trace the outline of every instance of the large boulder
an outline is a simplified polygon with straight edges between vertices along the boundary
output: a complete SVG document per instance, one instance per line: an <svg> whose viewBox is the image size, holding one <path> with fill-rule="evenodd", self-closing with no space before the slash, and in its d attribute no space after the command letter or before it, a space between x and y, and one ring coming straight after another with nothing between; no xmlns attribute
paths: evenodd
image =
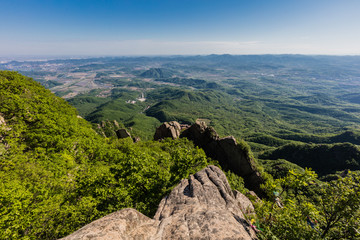
<svg viewBox="0 0 360 240"><path fill-rule="evenodd" d="M252 240L257 239L254 231L251 227L249 222L243 214L242 209L253 212L253 207L250 201L243 195L237 192L232 191L224 173L217 166L210 166L191 176L188 179L183 179L172 191L169 195L162 200L156 213L153 219L147 217L132 209L124 209L106 216L87 225L62 240L73 240L98 239L96 240L115 239L127 240L134 239L165 239L235 239ZM244 202L244 206L240 205Z"/></svg>
<svg viewBox="0 0 360 240"><path fill-rule="evenodd" d="M170 121L172 122L166 122L157 128L154 136L154 140L158 140L166 138L170 138L175 139L179 137L180 136L181 128L180 124L179 123L175 121Z"/></svg>

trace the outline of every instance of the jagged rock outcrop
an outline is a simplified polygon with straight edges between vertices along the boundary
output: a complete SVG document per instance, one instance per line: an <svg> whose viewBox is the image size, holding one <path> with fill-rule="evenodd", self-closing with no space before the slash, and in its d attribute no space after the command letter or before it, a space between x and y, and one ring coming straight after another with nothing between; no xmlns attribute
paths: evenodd
<svg viewBox="0 0 360 240"><path fill-rule="evenodd" d="M131 139L131 135L130 134L126 129L122 128L117 130L116 129L116 134L119 139L127 138L130 137Z"/></svg>
<svg viewBox="0 0 360 240"><path fill-rule="evenodd" d="M174 139L178 138L180 136L181 128L180 124L179 123L175 121L170 121L172 122L166 122L157 128L154 136L154 140L164 139L165 138L169 138L167 137Z"/></svg>
<svg viewBox="0 0 360 240"><path fill-rule="evenodd" d="M179 183L167 197L163 198L153 219L151 219L132 209L124 209L97 220L85 226L79 230L63 239L64 240L76 240L95 239L99 240L112 239L114 240L119 239L123 240L138 239L161 239L165 240L170 239L233 239L252 240L257 239L254 231L242 211L242 209L253 209L251 202L243 195L237 191L233 192L230 187L224 173L217 166L209 166Z"/></svg>
<svg viewBox="0 0 360 240"><path fill-rule="evenodd" d="M231 169L235 173L244 178L245 186L249 189L255 191L260 196L264 196L264 192L259 186L265 182L256 168L254 161L245 149L240 145L238 145L235 138L231 136L230 137L220 138L216 132L212 127L207 127L204 122L197 122L181 133L180 137L185 137L193 141L195 145L202 148L205 152L207 156L219 161L219 162L224 169Z"/></svg>

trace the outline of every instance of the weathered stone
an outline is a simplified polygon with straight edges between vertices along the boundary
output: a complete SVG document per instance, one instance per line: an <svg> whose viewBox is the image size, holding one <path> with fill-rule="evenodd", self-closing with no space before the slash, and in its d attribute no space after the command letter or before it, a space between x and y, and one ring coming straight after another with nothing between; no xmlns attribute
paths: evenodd
<svg viewBox="0 0 360 240"><path fill-rule="evenodd" d="M158 140L162 139L167 138L177 139L180 135L181 129L181 127L179 123L175 121L170 121L172 122L166 122L157 128L154 136L154 140Z"/></svg>
<svg viewBox="0 0 360 240"><path fill-rule="evenodd" d="M117 131L116 129L116 134L119 139L127 138L130 137L131 139L131 136L129 132L125 129L118 129Z"/></svg>
<svg viewBox="0 0 360 240"><path fill-rule="evenodd" d="M149 239L153 235L155 235L156 231L157 224L155 220L153 220L133 209L124 209L119 211L115 212L97 220L83 227L77 231L66 237L62 239L67 240L79 240L77 239L86 240L90 239L99 240L115 240L119 239L123 240L128 239Z"/></svg>
<svg viewBox="0 0 360 240"><path fill-rule="evenodd" d="M242 147L238 145L235 138L231 136L230 137L220 138L213 128L209 127L208 128L204 122L197 122L181 133L180 137L185 137L193 141L195 145L203 149L207 156L219 161L220 165L225 169L229 169L240 176L244 178L245 186L249 189L255 191L258 195L263 196L265 195L260 186L264 181L257 169L253 160Z"/></svg>
<svg viewBox="0 0 360 240"><path fill-rule="evenodd" d="M233 193L227 180L224 173L217 166L210 166L191 176L187 179L183 179L171 192L167 197L163 198L153 219L151 219L132 209L124 209L104 217L89 224L63 239L67 240L80 239L78 240L93 239L101 240L110 239L120 239L124 240L137 239L149 239L151 240L160 239L235 239L252 240L257 239L254 231L242 213L242 209L249 210L251 203L245 196L237 192Z"/></svg>

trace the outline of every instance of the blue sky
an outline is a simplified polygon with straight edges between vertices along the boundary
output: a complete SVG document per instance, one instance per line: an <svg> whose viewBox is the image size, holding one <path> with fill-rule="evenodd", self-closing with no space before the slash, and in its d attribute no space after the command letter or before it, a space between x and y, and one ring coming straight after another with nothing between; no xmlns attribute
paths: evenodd
<svg viewBox="0 0 360 240"><path fill-rule="evenodd" d="M360 55L360 1L355 0L207 0L59 0L0 0L0 56L23 55L152 55L193 54L269 54L293 53L310 54Z"/></svg>

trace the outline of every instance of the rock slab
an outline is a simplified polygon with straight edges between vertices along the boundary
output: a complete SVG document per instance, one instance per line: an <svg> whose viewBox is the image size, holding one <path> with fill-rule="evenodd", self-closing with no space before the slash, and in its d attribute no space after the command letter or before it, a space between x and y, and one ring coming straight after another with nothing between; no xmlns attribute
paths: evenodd
<svg viewBox="0 0 360 240"><path fill-rule="evenodd" d="M224 173L217 166L208 166L208 167L189 177L189 179L183 179L171 192L167 197L163 198L153 219L147 217L133 209L124 209L111 214L95 221L85 226L62 240L71 240L78 239L82 240L95 239L99 240L116 239L126 240L135 239L141 240L146 239L152 240L159 239L163 240L172 239L232 239L253 240L257 239L256 235L242 211L243 208L247 211L254 209L251 203L245 196L238 192L232 191Z"/></svg>

